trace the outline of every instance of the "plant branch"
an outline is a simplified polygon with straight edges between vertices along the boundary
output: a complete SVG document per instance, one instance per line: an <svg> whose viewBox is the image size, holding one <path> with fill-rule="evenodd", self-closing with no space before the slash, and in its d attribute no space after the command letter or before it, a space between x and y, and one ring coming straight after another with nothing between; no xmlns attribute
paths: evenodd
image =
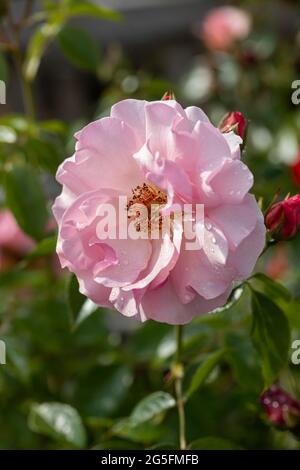
<svg viewBox="0 0 300 470"><path fill-rule="evenodd" d="M32 6L33 2L30 0L26 2L24 13L19 23L17 23L14 21L11 9L11 2L7 0L7 21L10 31L11 36L13 41L12 54L13 59L20 81L21 86L24 105L25 114L29 119L34 120L35 116L34 103L32 89L31 85L26 78L24 74L23 67L23 61L21 49L20 38L20 34L23 26L26 22L27 18L30 13Z"/></svg>
<svg viewBox="0 0 300 470"><path fill-rule="evenodd" d="M176 343L177 345L175 359L175 363L173 369L173 373L175 380L175 392L177 405L179 424L179 446L180 450L186 450L185 420L184 398L182 391L182 385L184 374L184 367L181 361L182 345L182 333L183 329L182 325L176 325Z"/></svg>

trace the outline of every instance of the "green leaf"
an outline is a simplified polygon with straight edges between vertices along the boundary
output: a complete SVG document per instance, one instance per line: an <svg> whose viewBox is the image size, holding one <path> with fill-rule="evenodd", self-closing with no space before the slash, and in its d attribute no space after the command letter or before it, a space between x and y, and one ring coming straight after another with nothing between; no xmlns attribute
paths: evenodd
<svg viewBox="0 0 300 470"><path fill-rule="evenodd" d="M24 65L24 74L27 81L33 81L37 73L43 55L47 47L52 40L58 33L63 25L59 22L50 22L44 24L33 33L35 34L32 35L28 45Z"/></svg>
<svg viewBox="0 0 300 470"><path fill-rule="evenodd" d="M102 18L106 20L117 21L121 19L121 15L117 12L91 2L84 0L73 0L70 5L68 9L68 16L91 16L99 18Z"/></svg>
<svg viewBox="0 0 300 470"><path fill-rule="evenodd" d="M74 328L78 328L82 323L94 313L98 310L99 307L94 302L89 299L86 299L79 311L77 317L75 321Z"/></svg>
<svg viewBox="0 0 300 470"><path fill-rule="evenodd" d="M260 291L270 298L275 302L282 300L282 301L289 302L291 299L291 295L288 289L281 284L270 278L262 273L256 273L249 281L254 288L256 290Z"/></svg>
<svg viewBox="0 0 300 470"><path fill-rule="evenodd" d="M52 236L54 237L48 237L43 240L35 247L33 251L32 251L27 255L27 259L34 259L43 256L47 256L53 254L55 251L57 239L56 236Z"/></svg>
<svg viewBox="0 0 300 470"><path fill-rule="evenodd" d="M263 387L263 381L260 360L260 358L257 352L248 336L244 336L233 333L227 335L226 339L227 353L226 357L229 363L232 368L234 377L238 383L240 387L256 396L260 394Z"/></svg>
<svg viewBox="0 0 300 470"><path fill-rule="evenodd" d="M58 150L57 146L55 146L53 142L49 140L43 140L39 138L29 138L23 146L23 150L28 160L31 164L35 165L36 163L47 170L48 170L54 174L62 160L62 156Z"/></svg>
<svg viewBox="0 0 300 470"><path fill-rule="evenodd" d="M7 81L8 77L8 70L6 60L4 55L0 49L0 80L2 80L5 82Z"/></svg>
<svg viewBox="0 0 300 470"><path fill-rule="evenodd" d="M225 354L226 350L222 349L211 354L203 361L197 369L193 377L190 385L188 389L186 394L186 398L189 399L194 392L195 392L202 386L209 375L218 364Z"/></svg>
<svg viewBox="0 0 300 470"><path fill-rule="evenodd" d="M128 391L132 383L133 378L130 369L125 366L120 366L102 367L98 366L91 369L82 380L76 392L76 399L77 407L85 416L92 417L103 417L112 416L127 396Z"/></svg>
<svg viewBox="0 0 300 470"><path fill-rule="evenodd" d="M204 437L206 438L201 438L196 440L191 443L188 447L189 450L231 450L240 449L240 447L234 443L228 440L222 438L216 437Z"/></svg>
<svg viewBox="0 0 300 470"><path fill-rule="evenodd" d="M29 426L32 431L48 436L63 443L66 443L76 448L84 448L86 444L86 432L82 423L82 421L77 411L72 407L66 404L52 402L33 405L30 412L29 419Z"/></svg>
<svg viewBox="0 0 300 470"><path fill-rule="evenodd" d="M75 275L73 273L70 277L67 288L67 292L68 302L70 312L72 321L74 324L77 320L81 310L83 306L86 301L86 297L82 294L79 291L79 284L77 279Z"/></svg>
<svg viewBox="0 0 300 470"><path fill-rule="evenodd" d="M45 196L39 179L33 168L26 165L17 164L6 170L5 177L5 183L6 201L7 205L13 212L20 227L30 236L37 240L41 240L45 234L45 228L49 217L47 209Z"/></svg>
<svg viewBox="0 0 300 470"><path fill-rule="evenodd" d="M117 423L112 427L111 432L115 436L135 442L141 443L148 444L159 441L164 435L166 431L162 426L158 426L157 423L147 422L142 423L135 426L130 418L125 418Z"/></svg>
<svg viewBox="0 0 300 470"><path fill-rule="evenodd" d="M43 271L35 269L31 270L26 269L22 270L17 268L6 271L0 272L0 287L9 287L28 286L31 288L37 286L41 286L46 282L47 278L47 274Z"/></svg>
<svg viewBox="0 0 300 470"><path fill-rule="evenodd" d="M131 424L137 425L145 422L153 418L163 412L175 406L176 402L172 395L168 393L162 391L158 391L149 395L138 403L130 416Z"/></svg>
<svg viewBox="0 0 300 470"><path fill-rule="evenodd" d="M262 369L266 387L270 386L277 377L280 370L287 362L290 345L290 330L288 320L280 308L266 296L252 289L252 311L253 317L252 336L252 340L262 360Z"/></svg>
<svg viewBox="0 0 300 470"><path fill-rule="evenodd" d="M81 29L70 26L64 26L58 35L58 41L61 49L67 58L75 65L81 68L94 71L96 70L99 64L99 49L97 45L87 33Z"/></svg>

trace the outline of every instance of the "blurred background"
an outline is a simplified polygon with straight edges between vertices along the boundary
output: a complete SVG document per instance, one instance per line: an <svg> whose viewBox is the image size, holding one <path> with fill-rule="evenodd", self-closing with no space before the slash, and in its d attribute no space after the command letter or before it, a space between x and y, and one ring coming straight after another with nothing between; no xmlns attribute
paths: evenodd
<svg viewBox="0 0 300 470"><path fill-rule="evenodd" d="M172 391L173 384L168 373L175 349L175 339L172 326L150 322L142 325L95 306L78 294L78 281L61 271L55 253L55 227L50 206L60 189L55 180L55 172L60 162L74 152L74 132L90 121L109 114L111 105L124 98L159 99L170 89L183 106L195 105L203 108L216 127L227 111L241 111L248 121L247 143L242 157L255 175L254 192L266 209L278 191L281 197L300 192L300 106L291 96L299 86L293 82L300 79L300 3L295 0L246 1L166 0L39 0L0 0L0 80L6 85L1 87L0 124L0 338L6 345L6 364L0 365L0 449L46 449L91 448L105 449L174 448L177 438L175 411L163 412L136 426L131 426L127 418L136 404L146 395L158 390ZM220 312L197 319L185 328L183 353L187 366L187 384L196 366L212 352L229 344L230 353L217 364L187 406L188 442L198 440L200 448L300 449L298 421L300 410L295 404L288 417L285 409L281 420L261 405L262 364L250 339L251 317L249 294L246 290L233 305ZM261 260L258 269L285 285L293 294L293 301L278 300L288 318L294 339L300 338L300 241L298 236L292 243L279 243ZM298 401L300 397L300 367L288 361L279 376L280 385ZM59 416L68 424L63 432L54 424Z"/></svg>

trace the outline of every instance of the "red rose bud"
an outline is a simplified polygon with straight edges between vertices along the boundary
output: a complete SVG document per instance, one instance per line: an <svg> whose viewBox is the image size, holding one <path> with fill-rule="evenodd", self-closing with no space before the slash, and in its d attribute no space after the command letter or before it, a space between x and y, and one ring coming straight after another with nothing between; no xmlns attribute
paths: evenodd
<svg viewBox="0 0 300 470"><path fill-rule="evenodd" d="M279 427L288 428L292 428L296 426L300 423L300 403L275 384L271 386L271 387L262 394L260 400L269 421L274 425Z"/></svg>
<svg viewBox="0 0 300 470"><path fill-rule="evenodd" d="M232 131L236 133L244 140L246 132L247 124L247 119L239 112L229 112L223 119L219 127L222 133L226 133Z"/></svg>
<svg viewBox="0 0 300 470"><path fill-rule="evenodd" d="M300 186L300 152L297 156L295 163L292 166L291 164L291 169L295 183L299 186Z"/></svg>
<svg viewBox="0 0 300 470"><path fill-rule="evenodd" d="M168 91L166 92L165 92L161 99L161 100L165 101L170 100L175 100L176 98L175 99L175 94L172 92Z"/></svg>
<svg viewBox="0 0 300 470"><path fill-rule="evenodd" d="M265 224L267 228L272 234L275 239L287 240L295 236L297 230L300 223L300 193L294 196L286 199L277 203L273 204L267 212L265 216Z"/></svg>

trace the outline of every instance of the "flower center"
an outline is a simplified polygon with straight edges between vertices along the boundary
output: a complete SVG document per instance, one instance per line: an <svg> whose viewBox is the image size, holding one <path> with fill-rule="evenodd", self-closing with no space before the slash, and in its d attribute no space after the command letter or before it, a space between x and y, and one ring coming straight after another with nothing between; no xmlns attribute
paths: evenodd
<svg viewBox="0 0 300 470"><path fill-rule="evenodd" d="M129 200L127 206L128 219L137 221L135 227L138 233L147 229L150 232L154 225L154 223L159 230L162 226L162 216L160 212L161 208L167 203L167 194L159 189L159 188L152 183L143 183L143 186L136 186L132 191L132 196ZM141 214L141 204L145 209ZM144 214L147 217L143 217Z"/></svg>

